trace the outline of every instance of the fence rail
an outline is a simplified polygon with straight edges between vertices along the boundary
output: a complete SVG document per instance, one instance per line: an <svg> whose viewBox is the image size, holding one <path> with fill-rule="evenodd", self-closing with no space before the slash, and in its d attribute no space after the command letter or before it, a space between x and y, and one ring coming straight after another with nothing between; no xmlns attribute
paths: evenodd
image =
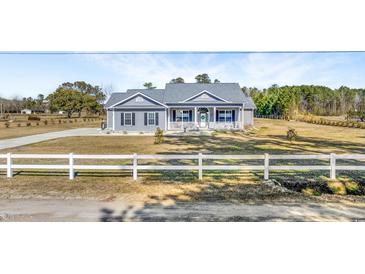
<svg viewBox="0 0 365 274"><path fill-rule="evenodd" d="M203 179L203 170L264 170L264 180L269 180L269 172L277 170L329 170L331 179L336 179L336 170L358 170L365 171L365 164L361 165L336 165L336 160L340 159L347 160L365 160L365 154L348 154L338 155L333 153L329 154L299 155L270 155L266 153L262 155L223 155L201 154L203 153L188 155L140 155L136 154L120 155L80 155L71 153L69 154L16 154L8 153L6 154L0 154L0 159L6 159L6 165L0 165L0 169L6 169L6 174L8 178L13 177L13 170L41 169L56 170L67 170L69 174L69 179L73 181L77 170L131 170L134 180L138 180L138 170L193 170L198 171L199 179ZM329 165L270 165L270 160L329 160ZM81 165L74 162L79 159L104 160L131 160L131 165ZM263 160L263 163L258 165L240 165L204 164L203 160ZM14 164L13 159L68 159L68 164ZM175 165L171 164L157 165L138 164L138 160L197 160L197 163L193 165Z"/></svg>

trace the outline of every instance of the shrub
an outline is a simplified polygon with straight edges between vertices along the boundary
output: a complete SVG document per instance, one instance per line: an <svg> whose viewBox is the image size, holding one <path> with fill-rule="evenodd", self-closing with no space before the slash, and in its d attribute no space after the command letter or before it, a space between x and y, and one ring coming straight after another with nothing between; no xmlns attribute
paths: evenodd
<svg viewBox="0 0 365 274"><path fill-rule="evenodd" d="M155 137L154 144L159 144L163 143L164 140L163 131L158 127L155 132L155 136L154 134Z"/></svg>
<svg viewBox="0 0 365 274"><path fill-rule="evenodd" d="M363 111L349 111L346 116L346 120L352 120L363 121L361 122L365 121L365 112Z"/></svg>
<svg viewBox="0 0 365 274"><path fill-rule="evenodd" d="M39 121L42 119L39 117L34 115L30 115L29 117L28 115L28 121Z"/></svg>
<svg viewBox="0 0 365 274"><path fill-rule="evenodd" d="M318 190L311 187L307 187L303 189L302 188L302 193L306 195L315 196L320 196L321 194L322 193Z"/></svg>
<svg viewBox="0 0 365 274"><path fill-rule="evenodd" d="M86 122L86 118L83 118L83 122Z"/></svg>
<svg viewBox="0 0 365 274"><path fill-rule="evenodd" d="M43 121L44 125L48 125L48 120L45 120Z"/></svg>
<svg viewBox="0 0 365 274"><path fill-rule="evenodd" d="M333 194L342 195L346 195L347 193L345 185L341 182L337 181L329 181L327 184L329 188L332 192Z"/></svg>
<svg viewBox="0 0 365 274"><path fill-rule="evenodd" d="M358 183L354 182L345 182L345 184L346 190L348 194L359 194L360 190L360 187Z"/></svg>
<svg viewBox="0 0 365 274"><path fill-rule="evenodd" d="M295 139L299 136L298 135L295 129L293 128L289 128L287 132L287 139L290 141L297 140Z"/></svg>
<svg viewBox="0 0 365 274"><path fill-rule="evenodd" d="M21 127L21 124L19 123L18 122L17 127Z"/></svg>
<svg viewBox="0 0 365 274"><path fill-rule="evenodd" d="M63 122L60 120L58 120L58 123L61 124Z"/></svg>
<svg viewBox="0 0 365 274"><path fill-rule="evenodd" d="M10 127L10 123L9 122L5 122L5 124L4 124L6 128L9 128Z"/></svg>
<svg viewBox="0 0 365 274"><path fill-rule="evenodd" d="M39 122L36 122L36 126L39 126Z"/></svg>
<svg viewBox="0 0 365 274"><path fill-rule="evenodd" d="M26 124L27 127L31 126L31 124L32 123L28 122Z"/></svg>

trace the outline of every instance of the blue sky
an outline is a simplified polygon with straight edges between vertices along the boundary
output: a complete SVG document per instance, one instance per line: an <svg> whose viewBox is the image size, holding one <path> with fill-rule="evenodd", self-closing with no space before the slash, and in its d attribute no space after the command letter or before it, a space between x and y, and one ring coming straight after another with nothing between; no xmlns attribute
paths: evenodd
<svg viewBox="0 0 365 274"><path fill-rule="evenodd" d="M0 54L0 96L5 98L36 96L41 93L46 95L56 89L58 85L66 81L71 82L79 80L83 80L94 85L101 85L115 91L124 91L129 88L143 88L143 82L152 82L159 88L163 88L165 83L176 77L183 77L186 82L193 82L196 75L202 73L208 73L213 81L216 77L222 82L237 82L242 86L255 86L259 88L266 88L273 84L284 85L290 85L311 84L324 85L334 88L344 85L356 88L365 88L365 52L343 53L203 53L125 54L57 54L53 53L45 54L12 54L4 53Z"/></svg>

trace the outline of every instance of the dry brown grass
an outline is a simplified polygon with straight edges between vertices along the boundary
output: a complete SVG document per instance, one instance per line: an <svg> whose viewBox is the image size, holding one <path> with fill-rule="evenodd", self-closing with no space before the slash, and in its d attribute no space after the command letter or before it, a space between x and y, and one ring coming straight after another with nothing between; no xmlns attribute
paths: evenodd
<svg viewBox="0 0 365 274"><path fill-rule="evenodd" d="M280 188L270 187L262 183L262 172L204 172L204 178L202 182L197 180L197 175L195 171L174 172L139 172L139 182L131 181L131 172L110 172L106 171L94 172L80 172L74 181L68 181L67 172L27 172L17 174L10 180L4 179L4 172L0 177L0 197L17 198L21 197L54 198L111 199L121 199L153 203L170 203L189 200L198 201L227 201L236 202L243 201L247 202L287 200L294 199L303 199L312 193L331 193L326 172L279 172L270 174L273 179L297 192L283 192ZM299 122L290 122L279 120L256 119L256 128L248 133L226 133L222 132L207 136L165 137L165 143L155 145L153 136L114 136L92 137L73 137L54 140L8 150L15 153L67 153L72 152L82 154L128 154L132 153L155 154L184 154L201 152L205 153L228 154L261 154L265 152L278 154L347 153L364 153L365 130L316 125ZM352 189L356 187L357 195L361 194L365 180L365 173L339 173L339 180ZM297 140L291 142L286 139L286 132L289 127L295 128L299 136ZM123 163L120 161L100 161L111 163Z"/></svg>

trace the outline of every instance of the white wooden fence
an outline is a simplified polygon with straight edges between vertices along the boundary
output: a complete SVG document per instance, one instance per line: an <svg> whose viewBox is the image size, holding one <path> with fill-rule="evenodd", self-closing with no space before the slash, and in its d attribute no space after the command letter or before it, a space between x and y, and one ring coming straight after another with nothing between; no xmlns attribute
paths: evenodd
<svg viewBox="0 0 365 274"><path fill-rule="evenodd" d="M269 170L329 170L331 179L336 179L336 170L365 170L365 164L353 166L347 165L336 165L336 159L359 160L365 160L365 154L342 155L330 154L304 155L270 155L266 153L262 155L214 155L201 153L192 155L139 155L135 154L125 155L77 155L72 153L68 154L14 154L8 153L6 154L0 154L0 159L6 159L6 165L0 165L0 169L6 169L7 178L13 177L13 170L37 169L62 170L68 170L70 180L75 179L75 171L80 170L131 170L133 175L134 180L138 180L138 170L194 170L198 171L200 181L203 177L203 170L264 170L264 180L269 180ZM270 160L329 160L329 165L270 165ZM78 159L111 160L131 160L131 165L79 165L74 163ZM138 164L138 160L197 160L197 165L150 165ZM208 164L204 165L203 160L263 160L263 165L232 165ZM69 164L13 164L13 159L67 159Z"/></svg>

